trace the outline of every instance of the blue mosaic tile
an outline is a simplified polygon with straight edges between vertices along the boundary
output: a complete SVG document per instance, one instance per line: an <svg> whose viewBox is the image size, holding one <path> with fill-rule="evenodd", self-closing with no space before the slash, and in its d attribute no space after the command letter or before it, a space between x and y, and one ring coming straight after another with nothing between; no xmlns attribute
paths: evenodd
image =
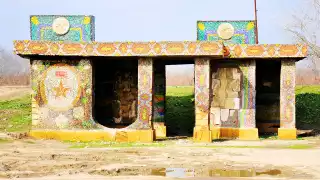
<svg viewBox="0 0 320 180"><path fill-rule="evenodd" d="M197 24L197 40L202 41L222 41L226 43L235 44L256 44L255 41L256 34L255 33L255 22L253 21L198 21ZM235 33L231 39L229 40L224 40L219 37L217 33L217 30L220 24L222 24L223 23L229 23L234 27Z"/></svg>
<svg viewBox="0 0 320 180"><path fill-rule="evenodd" d="M94 22L95 20L94 16L71 15L70 16L46 15L31 15L30 18L30 28L31 40L35 40L56 41L61 41L84 42L95 41L95 26ZM70 27L69 31L63 35L59 35L54 32L52 28L52 24L54 20L59 17L64 17L69 21Z"/></svg>

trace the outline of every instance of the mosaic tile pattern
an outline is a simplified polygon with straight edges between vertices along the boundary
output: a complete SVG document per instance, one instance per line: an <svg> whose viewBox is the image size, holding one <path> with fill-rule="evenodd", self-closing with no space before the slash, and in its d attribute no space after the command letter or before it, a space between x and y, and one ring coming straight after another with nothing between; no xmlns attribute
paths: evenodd
<svg viewBox="0 0 320 180"><path fill-rule="evenodd" d="M292 45L288 45L282 44L284 45L276 44L257 44L259 45L253 44L229 44L224 46L224 55L225 57L234 58L270 58L291 57L299 57L303 58L307 56L307 46L305 45L300 44Z"/></svg>
<svg viewBox="0 0 320 180"><path fill-rule="evenodd" d="M71 61L66 62L63 60L59 60L58 62L48 61L33 60L31 68L32 88L32 120L33 128L38 129L88 129L97 128L96 124L93 120L91 111L92 107L92 81L91 64L89 60Z"/></svg>
<svg viewBox="0 0 320 180"><path fill-rule="evenodd" d="M210 59L204 58L199 58L195 59L195 67L194 65L195 71L195 86L194 84L195 90L195 99L196 119L196 126L201 127L201 126L206 127L208 127L209 123L209 96L210 76Z"/></svg>
<svg viewBox="0 0 320 180"><path fill-rule="evenodd" d="M224 56L230 58L273 58L288 57L305 58L307 55L307 46L299 44L295 45L256 45L230 44L223 46L223 44L216 42L203 42L199 41L195 42L131 42L100 43L98 42L86 43L58 42L38 41L23 40L25 41L14 41L14 50L16 54L23 55L46 55L50 56L54 55L67 56L178 56L186 56L190 55L197 56Z"/></svg>
<svg viewBox="0 0 320 180"><path fill-rule="evenodd" d="M30 17L30 28L31 40L35 40L56 41L63 41L86 42L95 40L95 33L94 16L67 16L47 15L34 15ZM64 17L69 21L70 27L69 31L63 35L57 35L53 30L52 25L54 20L60 17Z"/></svg>
<svg viewBox="0 0 320 180"><path fill-rule="evenodd" d="M212 55L223 56L223 45L219 43L215 42L125 42L103 43L96 42L88 43L59 42L37 41L32 41L27 40L23 41L14 41L15 51L17 54L26 55L38 54L39 55L62 55L71 56L69 55L78 56L161 56L192 55Z"/></svg>
<svg viewBox="0 0 320 180"><path fill-rule="evenodd" d="M256 35L255 34L255 22L253 21L198 21L197 24L197 40L204 41L222 41L225 43L230 44L228 43L235 44L256 44L255 39ZM222 23L228 23L232 25L234 29L234 34L230 40L224 40L220 38L217 32L217 31L219 27Z"/></svg>
<svg viewBox="0 0 320 180"><path fill-rule="evenodd" d="M127 127L129 129L149 129L151 128L151 124L153 105L153 98L152 100L153 92L153 60L150 58L142 58L138 60L138 118L134 123Z"/></svg>
<svg viewBox="0 0 320 180"><path fill-rule="evenodd" d="M280 89L280 127L283 128L295 128L295 84L296 70L295 61L290 60L292 61L282 61L281 68L281 73L280 82L281 80Z"/></svg>
<svg viewBox="0 0 320 180"><path fill-rule="evenodd" d="M154 87L153 106L153 122L164 122L165 110L165 103L166 83L165 66L164 64L160 64L157 66L155 66L154 77Z"/></svg>
<svg viewBox="0 0 320 180"><path fill-rule="evenodd" d="M256 93L255 88L256 84L255 75L256 67L255 60L251 60L240 64L240 68L242 72L241 93L241 109L239 112L240 127L249 128L253 128L256 126L255 121L255 99Z"/></svg>

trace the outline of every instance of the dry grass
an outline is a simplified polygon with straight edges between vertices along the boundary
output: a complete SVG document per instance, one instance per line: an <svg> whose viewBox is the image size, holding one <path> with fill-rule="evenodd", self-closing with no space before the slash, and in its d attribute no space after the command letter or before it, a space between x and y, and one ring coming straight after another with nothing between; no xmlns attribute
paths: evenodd
<svg viewBox="0 0 320 180"><path fill-rule="evenodd" d="M30 84L30 79L29 74L24 74L20 75L14 75L0 76L0 86L26 86Z"/></svg>

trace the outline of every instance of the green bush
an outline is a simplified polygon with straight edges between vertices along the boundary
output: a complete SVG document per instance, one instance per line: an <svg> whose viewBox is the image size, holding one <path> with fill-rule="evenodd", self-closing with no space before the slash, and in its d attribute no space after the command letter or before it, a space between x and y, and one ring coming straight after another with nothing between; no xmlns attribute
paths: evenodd
<svg viewBox="0 0 320 180"><path fill-rule="evenodd" d="M296 90L296 120L297 126L298 128L309 127L316 128L320 128L320 86L298 86Z"/></svg>

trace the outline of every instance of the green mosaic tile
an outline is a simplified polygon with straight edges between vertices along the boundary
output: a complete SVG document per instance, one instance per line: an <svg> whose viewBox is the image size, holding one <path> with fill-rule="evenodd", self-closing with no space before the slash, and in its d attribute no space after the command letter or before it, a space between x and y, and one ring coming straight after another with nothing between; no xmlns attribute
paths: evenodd
<svg viewBox="0 0 320 180"><path fill-rule="evenodd" d="M255 22L253 21L198 21L197 24L197 40L202 41L224 41L225 43L236 44L255 44L255 36L256 38L255 29ZM224 40L219 37L217 32L218 28L222 23L230 23L234 28L235 32L234 34L230 40Z"/></svg>
<svg viewBox="0 0 320 180"><path fill-rule="evenodd" d="M94 22L95 20L94 16L71 15L70 16L48 15L31 15L30 18L30 28L31 40L35 40L58 41L63 41L84 42L95 41L95 26ZM52 26L54 20L59 17L64 17L69 21L70 27L67 33L63 35L59 35L54 32Z"/></svg>

